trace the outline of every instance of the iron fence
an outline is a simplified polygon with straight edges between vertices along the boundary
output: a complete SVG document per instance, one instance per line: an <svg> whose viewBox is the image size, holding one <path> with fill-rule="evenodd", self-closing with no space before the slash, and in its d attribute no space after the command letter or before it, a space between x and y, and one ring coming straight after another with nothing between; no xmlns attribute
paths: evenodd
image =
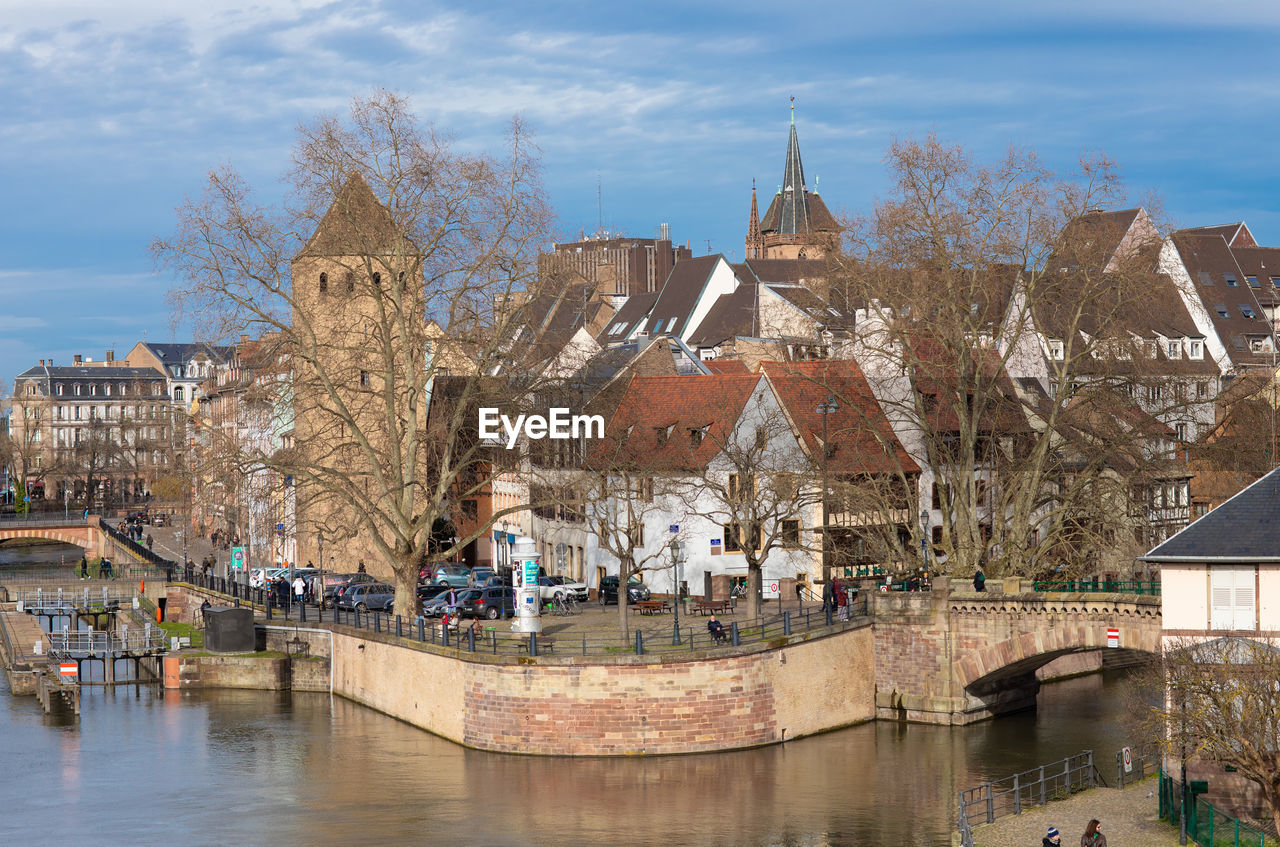
<svg viewBox="0 0 1280 847"><path fill-rule="evenodd" d="M80 512L75 515L50 517L43 516L39 517L32 517L28 515L6 514L0 515L0 528L28 527L33 528L53 528L63 526L86 526L89 521Z"/></svg>
<svg viewBox="0 0 1280 847"><path fill-rule="evenodd" d="M97 611L114 610L131 604L135 594L113 591L106 585L92 588L86 586L79 590L72 588L42 588L23 592L20 597L24 609L71 609Z"/></svg>
<svg viewBox="0 0 1280 847"><path fill-rule="evenodd" d="M1141 580L1115 581L1107 580L1090 579L1086 580L1034 580L1033 585L1034 592L1102 593L1117 593L1160 596L1162 583L1158 580L1145 581Z"/></svg>
<svg viewBox="0 0 1280 847"><path fill-rule="evenodd" d="M1186 820L1188 841L1200 847L1265 847L1269 843L1273 845L1280 844L1280 840L1275 833L1269 833L1262 827L1245 822L1224 813L1200 795L1186 796L1182 784L1161 769L1158 771L1160 788L1159 797L1159 817L1175 827L1180 827L1182 808L1185 801L1187 814ZM1190 784L1195 787L1194 779Z"/></svg>
<svg viewBox="0 0 1280 847"><path fill-rule="evenodd" d="M142 627L131 628L124 625L115 631L87 630L72 631L67 628L59 632L46 634L45 638L51 656L69 656L73 657L117 655L123 653L138 653L161 652L167 649L167 638L165 632L158 627L149 624Z"/></svg>
<svg viewBox="0 0 1280 847"><path fill-rule="evenodd" d="M1019 814L1026 808L1045 804L1051 800L1063 799L1077 792L1092 788L1102 780L1094 764L1092 750L1086 750L1067 758L1027 771L960 791L958 795L958 826L962 834L975 824L991 823L1000 817ZM972 836L966 844L972 846Z"/></svg>

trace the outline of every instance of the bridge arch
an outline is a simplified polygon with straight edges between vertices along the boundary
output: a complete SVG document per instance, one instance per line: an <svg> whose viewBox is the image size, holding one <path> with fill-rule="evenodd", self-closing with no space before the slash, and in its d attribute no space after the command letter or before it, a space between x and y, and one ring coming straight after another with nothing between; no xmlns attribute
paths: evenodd
<svg viewBox="0 0 1280 847"><path fill-rule="evenodd" d="M39 525L21 525L26 522L17 522L12 526L0 526L0 545L15 541L54 541L77 546L84 551L84 555L93 558L103 555L104 547L107 543L105 535L99 527L93 524L84 522L62 525Z"/></svg>

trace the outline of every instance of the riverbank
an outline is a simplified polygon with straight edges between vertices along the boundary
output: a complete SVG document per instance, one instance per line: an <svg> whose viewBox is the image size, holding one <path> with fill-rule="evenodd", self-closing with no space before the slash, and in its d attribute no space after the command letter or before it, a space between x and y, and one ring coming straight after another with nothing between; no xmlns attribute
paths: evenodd
<svg viewBox="0 0 1280 847"><path fill-rule="evenodd" d="M1097 788L1082 792L1062 801L1056 801L973 829L975 847L1023 847L1039 843L1051 825L1061 831L1063 845L1076 844L1091 818L1098 818L1109 843L1122 847L1126 845L1141 845L1145 847L1178 847L1178 830L1158 818L1157 779L1152 777L1121 789Z"/></svg>

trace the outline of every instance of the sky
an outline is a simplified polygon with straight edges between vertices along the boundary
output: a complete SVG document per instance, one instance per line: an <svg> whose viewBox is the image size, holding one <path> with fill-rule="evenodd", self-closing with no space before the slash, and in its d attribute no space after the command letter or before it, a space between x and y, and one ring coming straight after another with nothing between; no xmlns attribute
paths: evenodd
<svg viewBox="0 0 1280 847"><path fill-rule="evenodd" d="M0 0L0 383L47 357L68 364L75 352L100 359L108 348L122 356L138 340L187 340L190 330L173 321L165 295L178 282L156 271L148 245L174 229L174 206L199 193L209 169L232 164L267 198L279 196L297 126L383 87L407 95L419 116L453 135L459 148L497 152L506 123L518 112L537 133L561 241L598 230L649 238L666 221L676 241L741 260L753 178L761 188L763 208L782 176L791 96L808 181L836 213L868 213L889 188L883 157L893 140L935 134L990 161L1012 146L1035 150L1049 167L1068 173L1083 154L1101 151L1116 160L1134 198L1158 194L1167 216L1183 227L1246 220L1261 244L1280 245L1277 152L1280 90L1271 61L1280 23L1280 3L1245 0L1224 5L1185 0L802 2L484 2L269 0L178 2L170 0Z"/></svg>

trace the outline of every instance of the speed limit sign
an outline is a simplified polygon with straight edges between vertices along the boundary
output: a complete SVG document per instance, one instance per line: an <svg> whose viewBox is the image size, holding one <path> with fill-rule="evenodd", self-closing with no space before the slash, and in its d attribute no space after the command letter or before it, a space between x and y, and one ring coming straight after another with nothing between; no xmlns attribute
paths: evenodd
<svg viewBox="0 0 1280 847"><path fill-rule="evenodd" d="M769 580L764 582L764 589L766 597L777 597L780 593L780 580Z"/></svg>

